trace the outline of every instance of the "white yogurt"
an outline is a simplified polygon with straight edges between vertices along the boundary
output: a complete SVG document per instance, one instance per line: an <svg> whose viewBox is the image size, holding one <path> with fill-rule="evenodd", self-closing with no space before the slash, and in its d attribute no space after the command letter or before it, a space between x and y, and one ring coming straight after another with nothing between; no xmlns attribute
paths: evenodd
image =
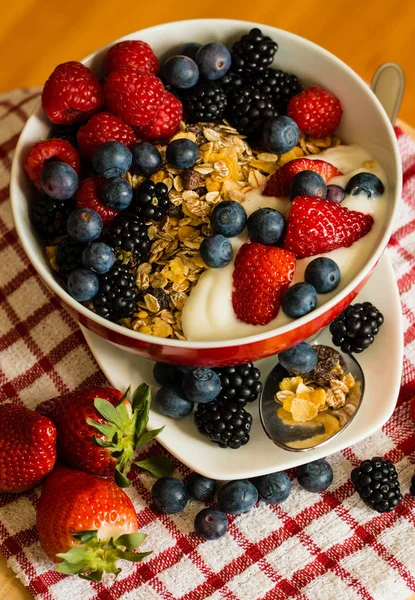
<svg viewBox="0 0 415 600"><path fill-rule="evenodd" d="M230 240L234 251L233 259L226 267L219 269L209 269L203 273L191 292L182 312L183 332L189 341L215 341L245 337L277 328L291 321L280 309L277 317L264 326L259 326L247 324L237 319L232 306L232 297L234 260L239 248L249 237L246 229L242 234ZM318 296L318 306L322 305L343 289L360 270L368 260L382 234L382 230L385 223L389 194L385 173L376 160L373 168L364 167L362 163L373 159L366 150L356 145L334 147L307 158L322 159L336 166L344 175L332 178L329 184L337 184L345 187L348 181L354 174L365 171L374 173L381 179L385 187L385 194L375 199L368 199L365 194L346 197L342 204L348 208L373 215L374 223L370 232L365 236L348 248L341 248L319 256L330 256L338 265L341 272L341 281L337 289L331 293ZM286 198L276 198L263 196L259 190L253 190L246 198L243 204L248 216L258 208L267 207L274 208L285 214L290 207L290 200ZM297 260L296 268L292 283L303 281L305 268L316 256Z"/></svg>

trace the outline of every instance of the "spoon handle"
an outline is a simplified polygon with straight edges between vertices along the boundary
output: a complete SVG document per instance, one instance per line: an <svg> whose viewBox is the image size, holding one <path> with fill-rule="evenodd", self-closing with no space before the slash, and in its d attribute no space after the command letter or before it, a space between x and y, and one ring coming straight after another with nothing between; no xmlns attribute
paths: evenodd
<svg viewBox="0 0 415 600"><path fill-rule="evenodd" d="M371 89L382 105L392 124L394 124L396 120L401 104L405 86L405 76L403 70L398 63L391 62L380 65L374 74L371 84Z"/></svg>

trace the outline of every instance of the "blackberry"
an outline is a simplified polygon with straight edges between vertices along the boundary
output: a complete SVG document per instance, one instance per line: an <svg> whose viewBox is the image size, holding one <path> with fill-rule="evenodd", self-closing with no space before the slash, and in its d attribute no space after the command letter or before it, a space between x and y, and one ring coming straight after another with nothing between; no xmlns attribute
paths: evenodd
<svg viewBox="0 0 415 600"><path fill-rule="evenodd" d="M278 49L277 43L272 40L268 36L264 36L260 29L254 28L247 34L243 35L241 39L234 44L232 48L232 71L239 73L261 72L265 70L272 62L275 55Z"/></svg>
<svg viewBox="0 0 415 600"><path fill-rule="evenodd" d="M262 384L259 380L261 373L251 362L245 364L234 366L219 368L214 369L219 376L221 381L222 389L217 399L226 402L236 403L238 407L244 407L249 402L255 401L262 390Z"/></svg>
<svg viewBox="0 0 415 600"><path fill-rule="evenodd" d="M69 215L75 207L73 200L59 200L51 198L47 196L39 196L32 213L32 221L34 226L38 232L43 238L52 239L66 233L66 223Z"/></svg>
<svg viewBox="0 0 415 600"><path fill-rule="evenodd" d="M131 207L132 212L136 215L143 221L152 220L159 221L166 216L167 212L172 205L169 199L169 194L167 186L163 182L155 183L151 180L144 180L138 188L134 189L133 201Z"/></svg>
<svg viewBox="0 0 415 600"><path fill-rule="evenodd" d="M78 147L77 140L77 134L82 123L77 123L70 125L57 125L52 129L50 134L50 138L57 138L62 139L67 141L76 148Z"/></svg>
<svg viewBox="0 0 415 600"><path fill-rule="evenodd" d="M67 237L60 242L57 248L56 259L56 263L59 269L59 275L64 278L65 278L73 271L78 268L82 267L82 253L86 246L86 244L76 242L69 237Z"/></svg>
<svg viewBox="0 0 415 600"><path fill-rule="evenodd" d="M399 504L402 499L396 468L390 461L379 457L375 457L370 460L366 460L352 470L351 478L355 487L364 503L378 512L390 512Z"/></svg>
<svg viewBox="0 0 415 600"><path fill-rule="evenodd" d="M117 321L122 318L129 317L134 311L136 302L135 283L135 278L128 265L120 264L116 263L109 272L101 276L98 293L93 300L93 304L98 315L103 317L112 321Z"/></svg>
<svg viewBox="0 0 415 600"><path fill-rule="evenodd" d="M261 73L251 73L248 80L249 84L259 90L263 95L272 97L274 105L279 114L286 114L288 104L291 98L301 92L303 88L299 81L297 76L272 68L268 68Z"/></svg>
<svg viewBox="0 0 415 600"><path fill-rule="evenodd" d="M147 232L147 228L144 222L136 216L132 215L123 215L118 217L111 223L106 240L108 244L115 250L131 253L132 257L136 263L144 262L147 258L149 252L150 244Z"/></svg>
<svg viewBox="0 0 415 600"><path fill-rule="evenodd" d="M278 113L274 107L273 102L271 97L262 95L259 91L251 86L235 89L230 95L228 99L228 118L232 125L241 133L246 135L252 139L259 139L262 135L263 127L266 121L278 115Z"/></svg>
<svg viewBox="0 0 415 600"><path fill-rule="evenodd" d="M385 319L378 309L369 302L365 302L349 306L331 323L330 328L333 344L340 347L343 352L348 353L361 353L371 345Z"/></svg>
<svg viewBox="0 0 415 600"><path fill-rule="evenodd" d="M236 403L229 403L216 400L211 402L198 404L194 417L195 423L200 433L207 436L210 440L223 448L229 447L233 449L237 449L248 443L250 438L249 434L252 424L252 416L243 408Z"/></svg>
<svg viewBox="0 0 415 600"><path fill-rule="evenodd" d="M170 296L161 288L153 288L149 287L143 294L143 296L149 294L155 297L159 304L161 310L170 309Z"/></svg>
<svg viewBox="0 0 415 600"><path fill-rule="evenodd" d="M241 73L237 73L232 71L228 71L223 77L218 80L218 81L226 93L227 95L235 89L240 88L245 84L245 79Z"/></svg>
<svg viewBox="0 0 415 600"><path fill-rule="evenodd" d="M227 104L227 96L222 86L217 81L204 81L191 89L183 98L183 104L185 113L189 122L219 122L223 117Z"/></svg>

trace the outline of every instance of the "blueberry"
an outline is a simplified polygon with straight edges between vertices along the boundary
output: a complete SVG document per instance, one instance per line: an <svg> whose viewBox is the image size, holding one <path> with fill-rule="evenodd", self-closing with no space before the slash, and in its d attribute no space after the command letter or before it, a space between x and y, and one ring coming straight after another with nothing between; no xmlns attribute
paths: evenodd
<svg viewBox="0 0 415 600"><path fill-rule="evenodd" d="M92 164L94 169L97 174L108 178L120 176L124 174L130 169L132 162L132 152L123 144L116 141L110 141L104 143L97 148L92 157Z"/></svg>
<svg viewBox="0 0 415 600"><path fill-rule="evenodd" d="M223 44L214 42L203 45L198 51L195 59L201 75L209 80L214 80L218 79L227 73L231 65L231 55L228 49Z"/></svg>
<svg viewBox="0 0 415 600"><path fill-rule="evenodd" d="M217 398L221 390L221 381L218 374L208 368L197 368L191 370L185 375L182 386L183 391L186 397L193 402L206 403L212 401Z"/></svg>
<svg viewBox="0 0 415 600"><path fill-rule="evenodd" d="M325 257L318 257L310 262L307 266L304 275L305 281L313 286L318 294L328 293L336 289L340 281L340 270L336 262L329 258Z"/></svg>
<svg viewBox="0 0 415 600"><path fill-rule="evenodd" d="M248 480L237 480L226 483L221 489L218 494L218 504L220 509L229 514L240 514L249 511L255 504L258 500L258 491L254 485Z"/></svg>
<svg viewBox="0 0 415 600"><path fill-rule="evenodd" d="M94 242L84 249L82 255L82 262L85 267L94 271L99 274L103 274L109 271L113 266L115 259L113 248L102 242Z"/></svg>
<svg viewBox="0 0 415 600"><path fill-rule="evenodd" d="M280 115L267 121L264 126L263 137L265 147L271 152L279 154L287 153L297 145L299 138L299 129L294 120L286 116Z"/></svg>
<svg viewBox="0 0 415 600"><path fill-rule="evenodd" d="M164 415L174 419L180 419L190 414L193 409L194 403L185 398L180 389L173 386L166 386L160 388L156 394L155 403L159 411Z"/></svg>
<svg viewBox="0 0 415 600"><path fill-rule="evenodd" d="M201 48L202 44L195 42L189 42L183 46L180 52L181 55L183 55L187 56L193 60L195 60L197 52Z"/></svg>
<svg viewBox="0 0 415 600"><path fill-rule="evenodd" d="M196 515L194 523L195 531L198 535L207 540L214 540L224 536L228 528L228 522L226 514L220 510L209 508L205 508Z"/></svg>
<svg viewBox="0 0 415 600"><path fill-rule="evenodd" d="M101 233L103 227L103 223L100 215L94 210L87 208L80 208L72 211L67 221L67 232L76 242L88 242L97 239Z"/></svg>
<svg viewBox="0 0 415 600"><path fill-rule="evenodd" d="M206 502L212 500L216 491L217 487L217 482L213 479L205 477L195 472L190 478L187 484L188 489L189 493L193 498Z"/></svg>
<svg viewBox="0 0 415 600"><path fill-rule="evenodd" d="M198 159L198 147L193 141L183 138L174 140L167 145L166 156L167 162L169 162L172 166L181 169L192 168Z"/></svg>
<svg viewBox="0 0 415 600"><path fill-rule="evenodd" d="M323 178L316 172L309 170L305 170L296 174L291 182L289 195L292 201L297 196L312 196L322 198L326 198L327 192L327 187Z"/></svg>
<svg viewBox="0 0 415 600"><path fill-rule="evenodd" d="M287 292L284 295L282 301L282 308L286 315L292 318L298 318L303 316L315 309L317 302L317 294L315 288L308 283L300 282L288 288Z"/></svg>
<svg viewBox="0 0 415 600"><path fill-rule="evenodd" d="M345 199L346 193L344 189L341 186L333 184L329 184L327 187L327 199L331 201L340 203Z"/></svg>
<svg viewBox="0 0 415 600"><path fill-rule="evenodd" d="M268 504L280 504L289 497L291 490L291 481L285 472L277 472L255 478L254 484L258 491L259 495L259 499Z"/></svg>
<svg viewBox="0 0 415 600"><path fill-rule="evenodd" d="M333 481L333 472L329 463L325 459L320 459L298 467L297 472L298 484L309 492L321 492L327 489Z"/></svg>
<svg viewBox="0 0 415 600"><path fill-rule="evenodd" d="M152 489L152 500L157 510L166 514L176 514L184 509L188 501L188 494L187 489L183 482L176 478L170 477L162 477L155 482Z"/></svg>
<svg viewBox="0 0 415 600"><path fill-rule="evenodd" d="M285 227L285 220L283 215L277 210L270 208L260 208L252 213L249 217L247 223L248 231L252 239L256 242L266 245L276 245L281 238Z"/></svg>
<svg viewBox="0 0 415 600"><path fill-rule="evenodd" d="M153 369L153 376L155 380L159 385L164 386L181 386L185 375L189 371L189 367L178 366L160 362L156 362Z"/></svg>
<svg viewBox="0 0 415 600"><path fill-rule="evenodd" d="M289 372L297 375L311 372L316 367L318 360L317 354L312 346L305 342L303 342L286 350L278 354L278 359L282 367Z"/></svg>
<svg viewBox="0 0 415 600"><path fill-rule="evenodd" d="M374 198L383 194L385 190L383 183L376 175L366 172L362 172L351 177L346 186L346 193L354 196L363 193L369 198Z"/></svg>
<svg viewBox="0 0 415 600"><path fill-rule="evenodd" d="M133 146L131 150L132 156L132 169L139 174L143 175L147 178L161 169L163 162L161 155L157 148L148 142L139 142Z"/></svg>
<svg viewBox="0 0 415 600"><path fill-rule="evenodd" d="M199 68L193 59L183 55L178 55L170 57L164 64L163 71L164 78L167 84L179 89L187 89L195 86L199 78Z"/></svg>
<svg viewBox="0 0 415 600"><path fill-rule="evenodd" d="M121 177L112 177L107 179L102 188L102 202L106 205L117 210L125 210L131 203L133 196L132 188L131 187L127 180Z"/></svg>
<svg viewBox="0 0 415 600"><path fill-rule="evenodd" d="M99 280L97 275L89 269L79 268L70 273L67 280L67 288L70 295L76 300L80 302L84 302L93 299L99 290Z"/></svg>
<svg viewBox="0 0 415 600"><path fill-rule="evenodd" d="M203 240L200 246L200 256L207 266L214 268L221 268L227 265L231 261L233 253L232 245L227 238L219 234L214 234L214 235L203 239Z"/></svg>
<svg viewBox="0 0 415 600"><path fill-rule="evenodd" d="M214 232L229 238L239 235L246 226L247 218L246 211L239 202L229 200L221 202L215 206L211 214L210 221L211 226Z"/></svg>
<svg viewBox="0 0 415 600"><path fill-rule="evenodd" d="M40 183L43 190L49 197L60 200L64 200L73 197L77 189L79 181L77 173L71 166L64 162L57 161L46 163L44 166L41 173Z"/></svg>

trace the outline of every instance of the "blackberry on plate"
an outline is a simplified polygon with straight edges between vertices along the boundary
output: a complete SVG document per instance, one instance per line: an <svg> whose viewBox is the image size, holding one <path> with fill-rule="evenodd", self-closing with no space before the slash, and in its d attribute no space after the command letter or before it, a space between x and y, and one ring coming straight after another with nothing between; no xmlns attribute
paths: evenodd
<svg viewBox="0 0 415 600"><path fill-rule="evenodd" d="M260 91L264 95L272 97L275 107L279 114L286 114L288 104L291 98L301 92L303 88L296 75L287 73L283 71L272 68L268 68L263 71L258 73L253 73L249 76L248 83Z"/></svg>
<svg viewBox="0 0 415 600"><path fill-rule="evenodd" d="M227 96L222 86L217 81L204 81L191 89L188 93L184 95L183 100L184 111L189 122L217 122L221 120L224 114L227 104Z"/></svg>
<svg viewBox="0 0 415 600"><path fill-rule="evenodd" d="M241 133L246 135L252 139L258 139L262 134L263 127L266 121L278 115L274 107L271 96L265 96L258 90L251 86L244 86L246 87L235 89L228 98L228 118L232 125Z"/></svg>
<svg viewBox="0 0 415 600"><path fill-rule="evenodd" d="M47 196L39 196L32 213L32 222L38 233L45 238L54 238L62 235L66 233L66 223L68 218L74 207L74 202L70 200L59 200L51 198Z"/></svg>
<svg viewBox="0 0 415 600"><path fill-rule="evenodd" d="M332 335L333 344L340 347L343 352L348 353L361 353L371 345L385 319L378 309L369 302L364 302L351 305L342 312L330 325L330 332Z"/></svg>
<svg viewBox="0 0 415 600"><path fill-rule="evenodd" d="M172 205L169 199L169 194L167 186L161 182L155 183L151 180L144 180L139 187L134 189L134 196L131 208L134 213L144 221L150 220L159 221L166 216L168 210Z"/></svg>
<svg viewBox="0 0 415 600"><path fill-rule="evenodd" d="M117 321L122 318L129 317L134 312L136 301L135 282L135 278L128 265L118 264L117 262L110 271L100 277L99 288L97 295L93 298L93 304L98 315L103 317L112 321Z"/></svg>
<svg viewBox="0 0 415 600"><path fill-rule="evenodd" d="M241 73L236 73L231 70L218 80L218 84L219 82L227 95L234 90L240 88L245 85L245 79Z"/></svg>
<svg viewBox="0 0 415 600"><path fill-rule="evenodd" d="M82 254L87 244L77 242L68 237L60 242L57 248L56 259L56 263L58 267L60 276L65 278L73 271L83 266L82 261Z"/></svg>
<svg viewBox="0 0 415 600"><path fill-rule="evenodd" d="M239 407L243 407L249 402L255 401L258 397L262 390L262 384L259 380L261 375L260 371L252 362L235 366L216 368L215 371L219 376L221 381L222 389L217 399L226 402L236 403Z"/></svg>
<svg viewBox="0 0 415 600"><path fill-rule="evenodd" d="M242 407L237 403L230 403L216 400L208 403L199 403L196 411L194 415L195 423L200 433L207 436L210 440L223 448L228 448L237 449L248 443L250 438L249 434L252 424L252 416Z"/></svg>
<svg viewBox="0 0 415 600"><path fill-rule="evenodd" d="M278 45L269 37L263 35L262 31L258 28L253 28L249 33L242 36L240 40L235 43L232 48L232 70L239 73L259 72L263 71L271 64L278 49Z"/></svg>
<svg viewBox="0 0 415 600"><path fill-rule="evenodd" d="M62 139L67 141L76 148L78 147L77 140L77 133L83 123L77 123L69 125L57 125L51 130L49 138L57 138Z"/></svg>
<svg viewBox="0 0 415 600"><path fill-rule="evenodd" d="M380 457L375 457L371 459L363 461L360 465L352 470L351 477L353 483L359 495L365 504L378 512L390 512L399 504L402 499L396 468L391 462Z"/></svg>
<svg viewBox="0 0 415 600"><path fill-rule="evenodd" d="M145 223L139 217L132 215L123 215L116 218L110 225L106 242L115 250L129 252L137 263L144 262L148 255L150 244Z"/></svg>

